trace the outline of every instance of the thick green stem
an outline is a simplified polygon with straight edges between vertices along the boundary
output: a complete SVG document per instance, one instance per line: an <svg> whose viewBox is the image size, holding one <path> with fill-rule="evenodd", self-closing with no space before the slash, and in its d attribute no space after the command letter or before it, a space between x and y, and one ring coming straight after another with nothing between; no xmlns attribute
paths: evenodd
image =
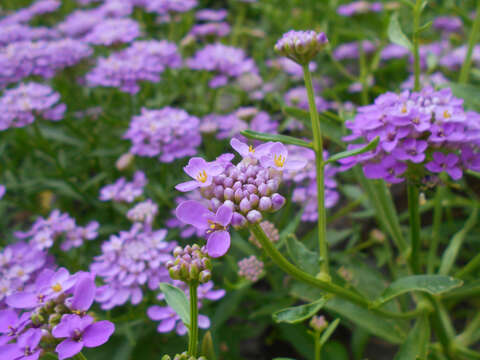
<svg viewBox="0 0 480 360"><path fill-rule="evenodd" d="M408 184L407 187L408 199L408 203L410 223L410 231L411 247L410 262L413 272L417 274L420 273L420 261L419 263L420 255L421 242L420 235L420 225L419 198L419 194L418 187L413 184Z"/></svg>
<svg viewBox="0 0 480 360"><path fill-rule="evenodd" d="M315 360L321 360L321 350L322 348L320 340L320 334L319 332L315 332L314 338L315 350Z"/></svg>
<svg viewBox="0 0 480 360"><path fill-rule="evenodd" d="M472 62L472 58L473 52L474 47L477 42L478 36L480 32L480 1L477 1L477 7L476 14L474 22L472 29L470 33L467 54L464 60L460 73L459 79L459 83L467 83Z"/></svg>
<svg viewBox="0 0 480 360"><path fill-rule="evenodd" d="M437 251L440 240L440 229L442 218L443 212L442 201L445 195L446 187L444 186L438 186L435 196L434 201L433 223L432 226L432 235L428 257L428 261L427 272L430 274L434 273L435 269L435 262L437 258Z"/></svg>
<svg viewBox="0 0 480 360"><path fill-rule="evenodd" d="M414 22L413 27L413 32L414 64L414 80L415 78L414 87L415 92L420 90L420 66L419 43L419 33L418 31L420 27L420 17L422 9L422 0L417 0L414 8L413 21Z"/></svg>
<svg viewBox="0 0 480 360"><path fill-rule="evenodd" d="M189 283L190 305L190 317L189 336L188 355L191 356L196 357L197 353L198 335L198 310L197 287L198 283Z"/></svg>
<svg viewBox="0 0 480 360"><path fill-rule="evenodd" d="M326 220L325 201L324 176L323 142L319 117L315 101L315 97L311 75L308 64L303 66L304 79L307 91L314 142L313 143L314 150L316 154L316 171L317 189L318 211L318 230L319 252L321 260L321 273L328 275L329 273L328 248L326 236Z"/></svg>

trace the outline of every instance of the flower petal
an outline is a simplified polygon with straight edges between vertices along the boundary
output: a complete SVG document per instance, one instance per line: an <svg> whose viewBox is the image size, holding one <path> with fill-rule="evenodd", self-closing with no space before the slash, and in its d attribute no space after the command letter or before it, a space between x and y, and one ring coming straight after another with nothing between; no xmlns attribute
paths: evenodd
<svg viewBox="0 0 480 360"><path fill-rule="evenodd" d="M221 205L223 206L220 206L216 213L215 218L215 222L225 227L230 224L233 214L233 210L229 207L225 205Z"/></svg>
<svg viewBox="0 0 480 360"><path fill-rule="evenodd" d="M182 192L187 192L195 189L199 187L199 183L197 181L191 180L193 181L186 181L188 182L181 183L175 186L175 189Z"/></svg>
<svg viewBox="0 0 480 360"><path fill-rule="evenodd" d="M212 214L205 206L193 200L189 200L182 203L178 206L176 210L176 214L177 218L185 223L192 225L199 229L204 229L208 228L207 216L211 216Z"/></svg>
<svg viewBox="0 0 480 360"><path fill-rule="evenodd" d="M230 234L226 231L217 231L212 233L209 237L207 241L207 252L211 257L215 258L223 256L228 250L230 246Z"/></svg>
<svg viewBox="0 0 480 360"><path fill-rule="evenodd" d="M92 324L86 328L83 334L82 338L85 346L88 347L96 347L101 345L107 342L114 331L115 327L113 323L104 319L103 321L99 321Z"/></svg>
<svg viewBox="0 0 480 360"><path fill-rule="evenodd" d="M72 357L77 354L82 350L83 346L83 342L80 341L78 342L71 339L67 339L63 341L56 347L56 353L57 351L59 360L63 360Z"/></svg>

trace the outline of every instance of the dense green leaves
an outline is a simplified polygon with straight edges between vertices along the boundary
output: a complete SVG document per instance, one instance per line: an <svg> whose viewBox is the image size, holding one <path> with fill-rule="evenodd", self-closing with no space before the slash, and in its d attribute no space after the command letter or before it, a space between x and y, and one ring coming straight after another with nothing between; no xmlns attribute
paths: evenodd
<svg viewBox="0 0 480 360"><path fill-rule="evenodd" d="M277 322L297 323L305 320L315 315L327 302L327 298L323 297L316 301L309 304L302 305L288 308L278 311L273 314L273 319Z"/></svg>
<svg viewBox="0 0 480 360"><path fill-rule="evenodd" d="M184 292L180 289L170 284L166 283L160 283L159 287L165 296L165 300L170 307L176 312L186 326L190 325L190 316L189 303L187 298Z"/></svg>
<svg viewBox="0 0 480 360"><path fill-rule="evenodd" d="M262 133L250 130L246 130L241 132L246 138L263 141L282 142L280 143L295 145L308 148L312 147L311 143L305 141L300 139L289 136L284 135L272 134Z"/></svg>
<svg viewBox="0 0 480 360"><path fill-rule="evenodd" d="M388 36L391 42L398 45L403 46L413 52L413 45L406 35L404 33L401 28L399 21L399 17L398 13L394 13L390 19L388 30Z"/></svg>
<svg viewBox="0 0 480 360"><path fill-rule="evenodd" d="M425 292L434 295L438 295L444 293L461 286L463 283L461 280L446 276L440 275L414 275L398 279L392 283L375 302L378 306L396 297L405 293L414 291Z"/></svg>

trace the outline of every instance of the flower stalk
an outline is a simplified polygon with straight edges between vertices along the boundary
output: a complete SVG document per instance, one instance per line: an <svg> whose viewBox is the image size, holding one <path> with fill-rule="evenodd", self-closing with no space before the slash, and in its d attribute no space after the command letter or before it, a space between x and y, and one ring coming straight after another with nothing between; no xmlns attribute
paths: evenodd
<svg viewBox="0 0 480 360"><path fill-rule="evenodd" d="M410 262L412 270L416 274L420 273L420 264L419 260L420 256L421 241L420 236L420 228L421 224L419 206L419 192L418 187L414 184L409 183L407 187L408 207L410 223L410 233L411 245Z"/></svg>
<svg viewBox="0 0 480 360"><path fill-rule="evenodd" d="M306 64L301 67L303 67L304 79L307 91L312 128L314 140L313 145L316 156L316 170L317 188L318 210L318 230L319 252L321 260L321 273L329 276L328 246L326 236L326 223L324 171L323 146L323 142L319 117L315 101L313 84L308 64Z"/></svg>
<svg viewBox="0 0 480 360"><path fill-rule="evenodd" d="M480 31L480 2L477 2L477 6L475 18L472 29L470 34L469 39L467 54L462 65L459 77L459 83L467 83L472 62L472 58L473 52L474 47L477 42Z"/></svg>
<svg viewBox="0 0 480 360"><path fill-rule="evenodd" d="M422 4L423 0L417 0L413 9L413 35L414 69L414 91L420 91L420 66L419 43L419 38L420 18L422 10Z"/></svg>
<svg viewBox="0 0 480 360"><path fill-rule="evenodd" d="M196 282L192 282L189 284L190 304L190 318L189 335L188 356L197 356L198 334L198 302L197 289L198 285Z"/></svg>

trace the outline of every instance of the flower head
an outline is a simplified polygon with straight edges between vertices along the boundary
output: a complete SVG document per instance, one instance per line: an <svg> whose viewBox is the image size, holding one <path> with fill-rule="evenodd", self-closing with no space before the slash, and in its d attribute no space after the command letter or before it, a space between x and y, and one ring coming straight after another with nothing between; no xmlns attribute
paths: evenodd
<svg viewBox="0 0 480 360"><path fill-rule="evenodd" d="M279 53L302 65L308 64L324 47L328 43L328 39L324 33L317 33L314 31L299 31L291 30L283 35L281 39L276 42L275 50Z"/></svg>
<svg viewBox="0 0 480 360"><path fill-rule="evenodd" d="M188 165L184 167L184 171L191 177L195 180L182 183L176 186L176 189L183 192L190 191L199 187L207 187L211 185L213 180L213 177L219 175L223 171L223 167L216 161L208 162L201 158L196 157L190 159Z"/></svg>
<svg viewBox="0 0 480 360"><path fill-rule="evenodd" d="M260 162L265 166L271 167L278 170L288 170L293 171L302 169L306 164L306 160L298 159L288 159L288 149L282 143L276 142L269 146L267 154L261 157Z"/></svg>

